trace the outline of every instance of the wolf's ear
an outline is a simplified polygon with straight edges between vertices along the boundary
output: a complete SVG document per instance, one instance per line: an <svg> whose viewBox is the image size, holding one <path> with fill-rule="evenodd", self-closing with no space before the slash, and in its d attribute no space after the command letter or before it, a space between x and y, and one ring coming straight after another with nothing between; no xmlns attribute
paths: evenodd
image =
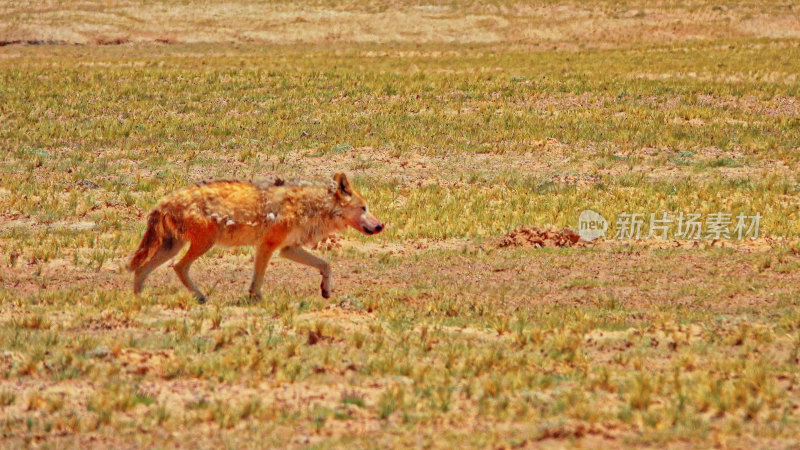
<svg viewBox="0 0 800 450"><path fill-rule="evenodd" d="M338 173L334 175L334 179L338 187L338 190L343 193L349 195L353 195L353 191L349 181L344 173Z"/></svg>

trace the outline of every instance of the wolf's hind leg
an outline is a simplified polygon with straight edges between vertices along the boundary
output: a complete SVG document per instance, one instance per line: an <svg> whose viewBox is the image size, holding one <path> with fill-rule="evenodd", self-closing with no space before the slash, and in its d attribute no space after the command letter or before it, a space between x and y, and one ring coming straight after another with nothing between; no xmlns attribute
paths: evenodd
<svg viewBox="0 0 800 450"><path fill-rule="evenodd" d="M332 290L331 275L330 265L324 260L299 247L289 247L281 250L281 256L295 262L305 265L313 267L319 270L322 276L321 291L321 295L325 298L329 298Z"/></svg>
<svg viewBox="0 0 800 450"><path fill-rule="evenodd" d="M134 294L138 294L142 291L144 283L148 276L158 267L173 257L184 247L185 243L174 239L165 239L156 253L152 258L134 272Z"/></svg>
<svg viewBox="0 0 800 450"><path fill-rule="evenodd" d="M193 240L189 249L183 257L174 267L176 273L183 284L197 299L201 303L205 303L206 299L205 297L189 276L189 268L194 261L213 247L214 243L214 239L205 239L201 240Z"/></svg>

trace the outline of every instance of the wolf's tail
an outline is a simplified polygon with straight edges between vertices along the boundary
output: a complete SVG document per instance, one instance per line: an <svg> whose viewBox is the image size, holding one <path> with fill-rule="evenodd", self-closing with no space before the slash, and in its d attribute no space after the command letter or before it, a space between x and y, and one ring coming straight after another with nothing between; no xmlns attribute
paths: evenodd
<svg viewBox="0 0 800 450"><path fill-rule="evenodd" d="M146 231L138 248L132 256L128 265L129 270L134 271L146 264L158 251L165 239L170 239L164 223L164 218L161 212L156 209L151 212L148 217L148 222Z"/></svg>

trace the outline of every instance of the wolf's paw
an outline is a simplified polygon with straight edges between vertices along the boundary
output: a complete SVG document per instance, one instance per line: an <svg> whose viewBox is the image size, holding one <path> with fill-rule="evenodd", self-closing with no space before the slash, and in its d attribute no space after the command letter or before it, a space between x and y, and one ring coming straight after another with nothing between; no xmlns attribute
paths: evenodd
<svg viewBox="0 0 800 450"><path fill-rule="evenodd" d="M262 301L263 299L262 295L259 293L255 292L251 290L252 291L248 291L249 297L254 300L258 301Z"/></svg>
<svg viewBox="0 0 800 450"><path fill-rule="evenodd" d="M331 294L332 290L332 284L330 276L323 276L321 284L321 294L323 298L329 298Z"/></svg>
<svg viewBox="0 0 800 450"><path fill-rule="evenodd" d="M207 301L206 297L202 295L195 295L194 297L199 304L205 304Z"/></svg>

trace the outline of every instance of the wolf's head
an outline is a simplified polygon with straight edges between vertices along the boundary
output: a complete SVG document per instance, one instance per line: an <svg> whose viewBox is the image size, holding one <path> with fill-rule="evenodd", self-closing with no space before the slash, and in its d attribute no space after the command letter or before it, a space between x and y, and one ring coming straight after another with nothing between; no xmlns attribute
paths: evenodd
<svg viewBox="0 0 800 450"><path fill-rule="evenodd" d="M336 195L339 202L342 208L342 217L348 225L365 234L370 235L378 233L382 231L385 225L369 213L367 205L362 195L353 188L345 174L341 173L337 173L334 177L337 186Z"/></svg>

